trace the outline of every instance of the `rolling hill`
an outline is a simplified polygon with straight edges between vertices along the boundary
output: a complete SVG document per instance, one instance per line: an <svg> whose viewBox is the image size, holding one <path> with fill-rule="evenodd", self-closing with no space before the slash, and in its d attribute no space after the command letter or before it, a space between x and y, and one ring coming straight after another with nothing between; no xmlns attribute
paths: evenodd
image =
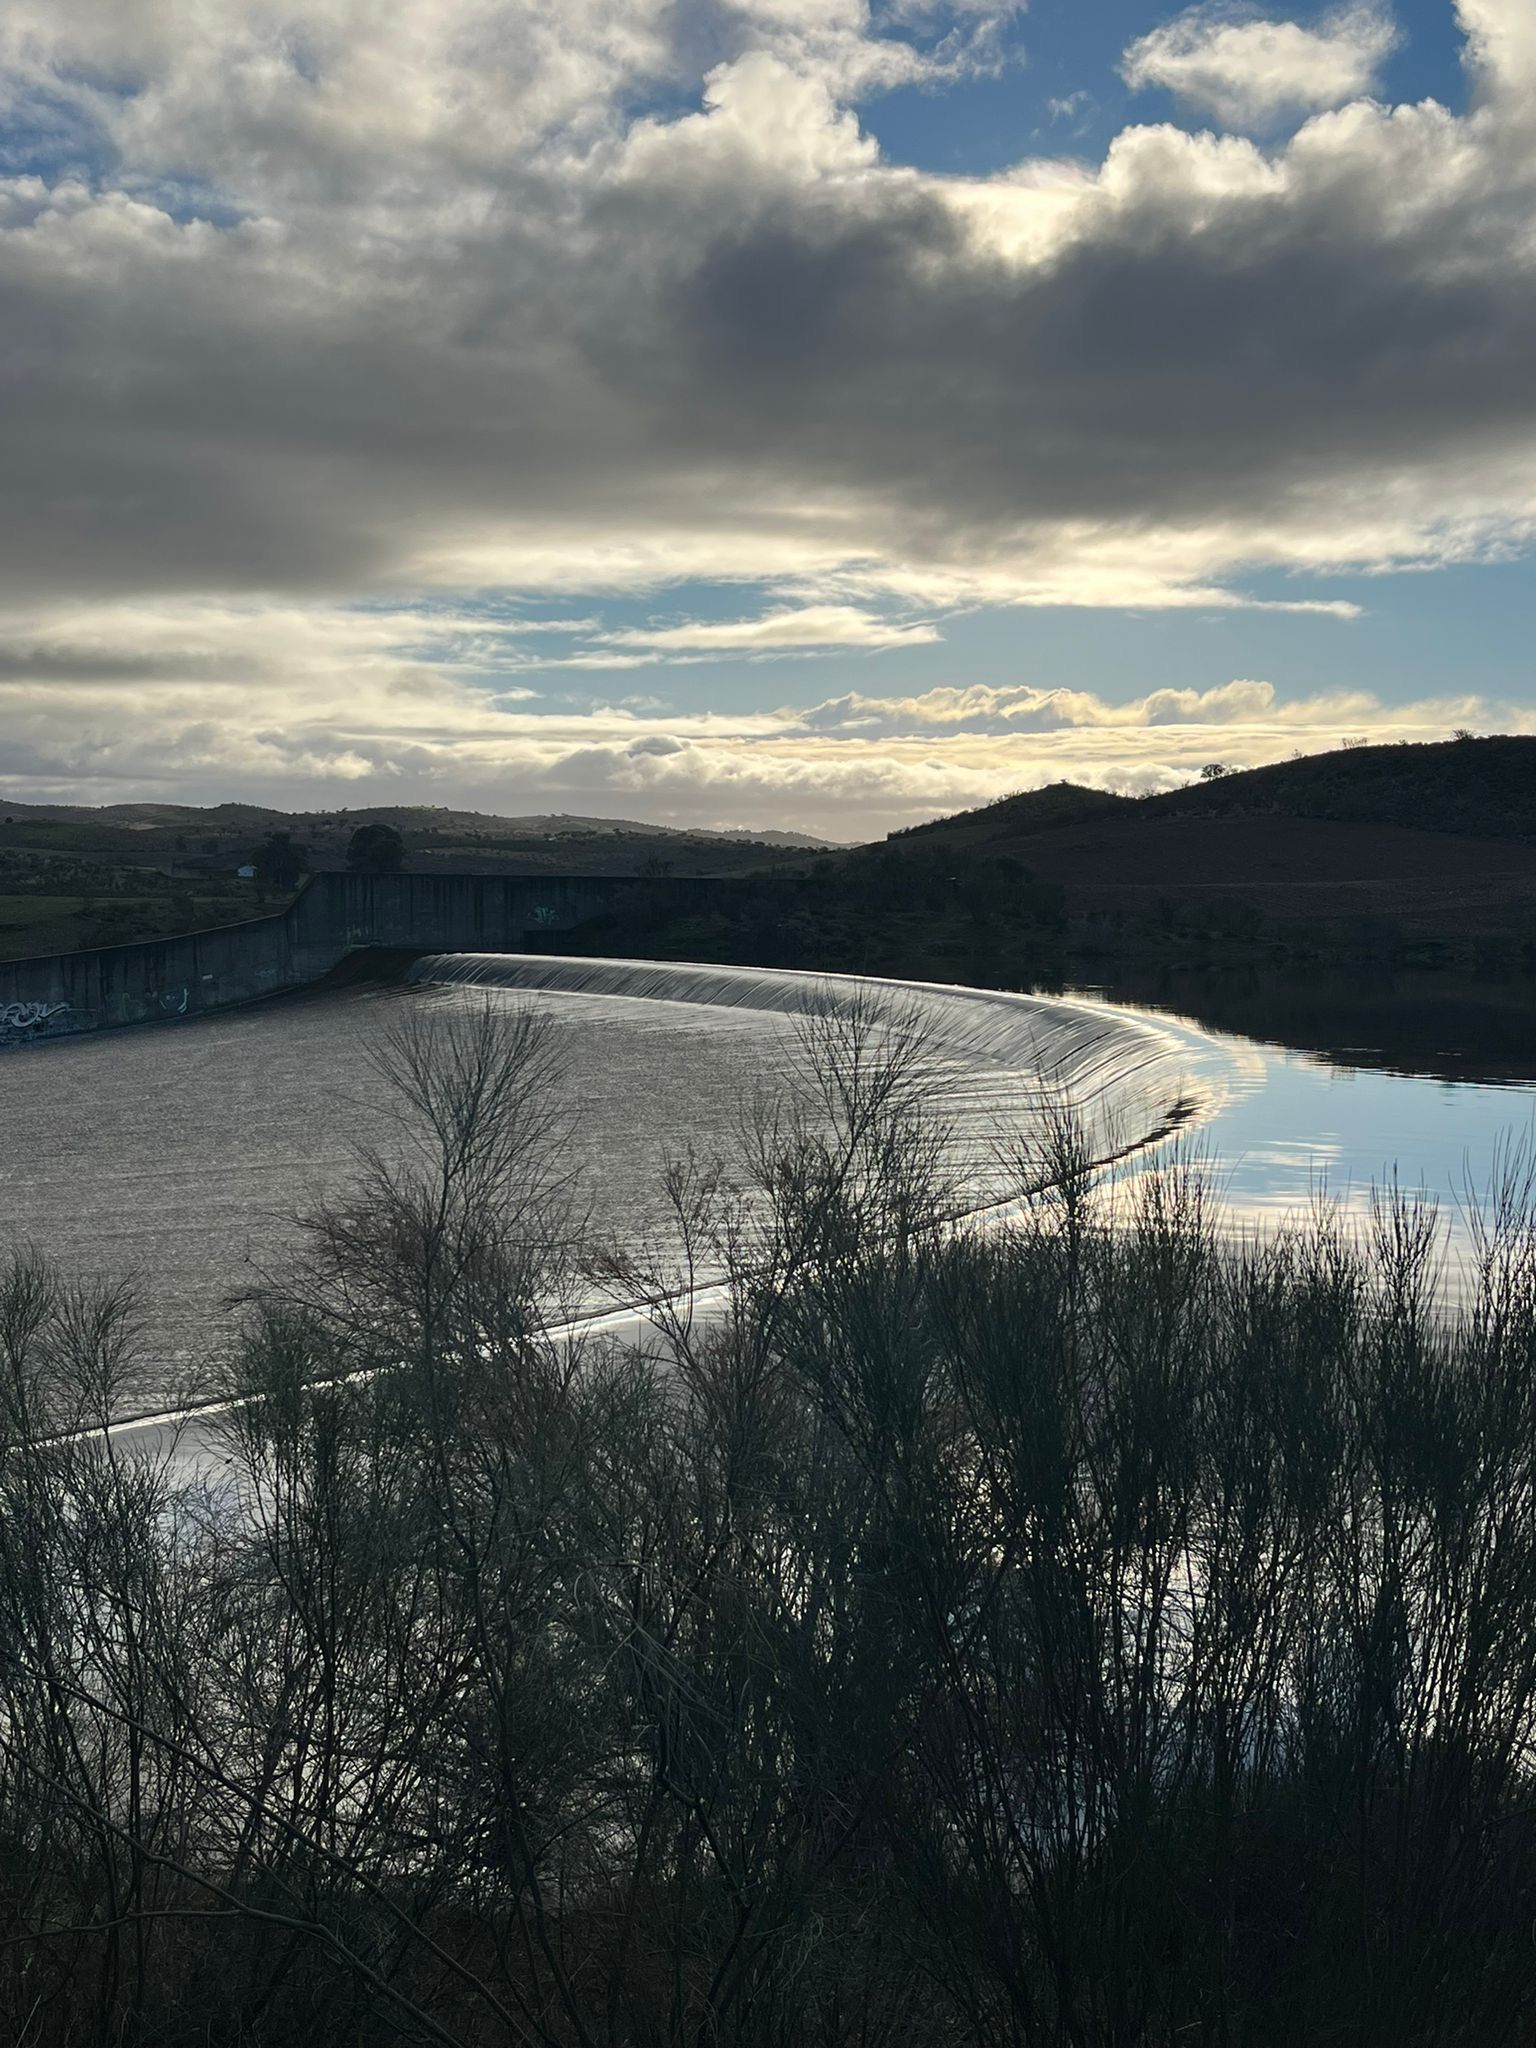
<svg viewBox="0 0 1536 2048"><path fill-rule="evenodd" d="M1387 919L1410 933L1441 936L1536 931L1536 737L1501 737L1432 744L1348 749L1230 774L1167 793L1128 799L1060 783L901 833L853 859L1008 859L1022 864L1037 881L1059 884L1070 912L1135 920L1187 918L1240 901L1268 921L1323 926Z"/></svg>
<svg viewBox="0 0 1536 2048"><path fill-rule="evenodd" d="M386 806L298 814L239 804L0 807L0 953L103 942L251 914L234 870L270 830L290 830L321 868L341 866L356 826L378 820L402 832L407 869L431 873L558 872L735 878L707 914L679 921L665 902L636 898L619 926L592 932L592 949L1024 983L1036 976L1098 974L1158 962L1308 957L1393 959L1484 958L1536 965L1536 736L1348 749L1216 777L1139 799L1061 782L911 828L872 845L833 848L792 833L698 832L619 819Z"/></svg>

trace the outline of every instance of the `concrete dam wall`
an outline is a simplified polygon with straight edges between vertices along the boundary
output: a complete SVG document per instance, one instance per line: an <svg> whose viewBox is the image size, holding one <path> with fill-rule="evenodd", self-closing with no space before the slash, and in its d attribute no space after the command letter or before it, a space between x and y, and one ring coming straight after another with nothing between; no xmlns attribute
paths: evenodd
<svg viewBox="0 0 1536 2048"><path fill-rule="evenodd" d="M313 876L284 912L174 938L0 963L0 1046L113 1026L193 1015L306 985L325 976L349 953L368 946L446 952L527 951L548 934L565 931L617 907L634 890L669 899L678 911L699 907L739 884L714 878L651 878L368 875L325 873Z"/></svg>

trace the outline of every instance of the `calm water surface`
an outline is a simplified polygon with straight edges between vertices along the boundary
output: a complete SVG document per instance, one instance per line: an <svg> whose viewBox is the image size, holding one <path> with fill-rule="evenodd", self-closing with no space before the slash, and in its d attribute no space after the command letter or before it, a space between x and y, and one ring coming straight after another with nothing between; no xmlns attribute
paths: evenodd
<svg viewBox="0 0 1536 2048"><path fill-rule="evenodd" d="M11 1161L13 1198L0 1218L0 1243L34 1245L72 1273L130 1278L146 1309L146 1356L156 1378L172 1378L174 1364L199 1357L228 1297L280 1261L299 1210L347 1182L359 1142L389 1143L388 1089L368 1060L401 1003L455 1007L467 999L454 991L414 990L331 994L257 1007L186 1024L106 1032L26 1049L0 1059L0 1125ZM789 1019L741 1014L711 1018L691 1032L632 1003L618 1021L572 1003L560 1023L600 1228L646 1231L663 1216L658 1185L667 1154L689 1130L729 1136L743 1096L788 1057Z"/></svg>
<svg viewBox="0 0 1536 2048"><path fill-rule="evenodd" d="M1230 1063L1227 1097L1207 1124L1191 1134L1186 1144L1210 1162L1216 1184L1237 1216L1268 1222L1305 1210L1322 1193L1363 1221L1370 1213L1372 1193L1392 1183L1438 1203L1448 1229L1461 1234L1465 1210L1524 1157L1536 1162L1536 1083L1523 1077L1475 1082L1349 1065L1338 1052L1326 1058L1220 1033L1201 1033Z"/></svg>
<svg viewBox="0 0 1536 2048"><path fill-rule="evenodd" d="M358 1140L386 1140L385 1090L367 1055L404 1004L450 1008L488 999L483 991L421 986L384 991L339 991L188 1023L61 1040L0 1057L0 1123L11 1165L11 1198L0 1215L0 1243L37 1245L72 1273L132 1278L146 1319L144 1397L154 1398L227 1322L221 1304L281 1260L299 1209L345 1182ZM1484 1189L1513 1148L1536 1139L1532 1082L1452 1081L1359 1067L1203 1029L1167 1014L1100 1006L1107 1043L1129 1031L1113 1074L1131 1138L1154 1130L1176 1101L1194 1105L1193 1139L1240 1217L1265 1222L1305 1207L1321 1189L1364 1216L1372 1185L1390 1177L1438 1198L1453 1221L1468 1191ZM618 996L502 990L489 999L536 1003L556 1017L563 1041L581 1163L587 1170L598 1229L616 1237L652 1236L665 1222L659 1181L666 1160L690 1140L703 1151L732 1148L746 1097L777 1087L799 1058L800 1020L770 1011ZM955 1045L937 1049L931 1079L978 1199L993 1191L998 1159L1027 1129L1039 1101L1038 1077L1021 1058ZM1082 1003L1069 1026L1082 1039Z"/></svg>

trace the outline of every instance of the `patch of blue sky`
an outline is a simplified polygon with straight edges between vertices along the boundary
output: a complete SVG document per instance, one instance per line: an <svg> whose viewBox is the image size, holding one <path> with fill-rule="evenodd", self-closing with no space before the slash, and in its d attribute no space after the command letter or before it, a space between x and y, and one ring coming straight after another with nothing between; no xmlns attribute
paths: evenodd
<svg viewBox="0 0 1536 2048"><path fill-rule="evenodd" d="M631 692L661 695L675 711L742 713L772 704L803 708L849 691L890 698L963 683L1081 690L1118 704L1157 688L1213 688L1237 678L1271 681L1282 700L1370 688L1386 705L1473 694L1496 704L1523 701L1529 694L1529 621L1536 603L1536 562L1520 559L1382 576L1253 574L1243 580L1243 593L1261 602L1346 601L1362 607L1359 617L1235 608L988 607L935 615L941 639L880 649L837 647L647 658L645 649L613 644L611 634L750 618L785 607L784 593L767 584L687 585L635 598L569 597L532 604L489 596L441 602L441 615L472 622L453 644L427 633L414 651L424 660L451 660L488 689L503 688L510 673L537 689L548 706L614 701ZM617 653L634 662L623 669L566 665ZM488 635L513 627L505 642L477 647L472 623L479 618ZM911 616L894 607L868 607L894 619Z"/></svg>
<svg viewBox="0 0 1536 2048"><path fill-rule="evenodd" d="M944 683L972 681L1088 690L1115 704L1161 687L1213 688L1236 678L1270 681L1282 699L1370 689L1387 705L1469 693L1500 703L1526 701L1530 690L1530 620L1536 600L1536 564L1526 561L1449 567L1431 574L1337 577L1306 584L1282 575L1247 577L1243 588L1253 597L1287 602L1303 595L1350 600L1364 608L1355 620L1322 614L1236 609L1105 610L1055 607L980 610L945 619L942 643L814 664L817 674L776 675L786 702L813 702L826 694L829 669L843 669L868 694L902 694Z"/></svg>
<svg viewBox="0 0 1536 2048"><path fill-rule="evenodd" d="M1209 125L1209 117L1180 106L1169 93L1156 89L1131 92L1119 72L1128 45L1187 10L1132 0L1037 0L1006 34L1006 62L999 73L943 89L932 86L907 87L873 100L861 111L865 125L891 160L938 173L985 176L1032 157L1074 156L1097 162L1126 125L1170 120L1188 128ZM1400 0L1392 12L1400 37L1380 71L1379 96L1392 104L1434 98L1458 111L1466 105L1468 86L1452 0ZM1256 5L1253 14L1312 26L1339 12L1337 4Z"/></svg>
<svg viewBox="0 0 1536 2048"><path fill-rule="evenodd" d="M50 186L70 179L94 186L110 175L117 158L98 124L84 115L78 103L69 96L38 90L12 105L0 121L0 175L38 177Z"/></svg>
<svg viewBox="0 0 1536 2048"><path fill-rule="evenodd" d="M1397 46L1382 68L1381 97L1393 104L1409 104L1433 97L1457 112L1465 110L1469 95L1469 78L1462 60L1465 44L1450 0L1401 0L1391 11L1400 31Z"/></svg>
<svg viewBox="0 0 1536 2048"><path fill-rule="evenodd" d="M1338 674L1331 687L1359 687L1357 627L1325 616L1206 612L1131 612L1065 607L991 608L943 617L941 640L879 650L826 649L807 659L778 659L767 667L759 661L716 659L704 667L650 670L679 709L749 709L767 702L802 708L851 691L873 697L905 697L941 687L971 685L1080 690L1118 704L1160 687L1212 689L1239 677L1274 681L1281 694L1311 694L1310 672Z"/></svg>
<svg viewBox="0 0 1536 2048"><path fill-rule="evenodd" d="M0 121L0 175L37 177L50 188L73 182L93 191L119 189L157 208L181 225L197 219L222 228L236 226L247 214L210 183L198 178L145 178L125 172L106 124L92 113L89 102L65 89L53 94L38 89ZM92 85L92 95L98 102L108 88ZM126 97L127 88L113 89L116 97Z"/></svg>
<svg viewBox="0 0 1536 2048"><path fill-rule="evenodd" d="M573 616L569 598L531 594L520 591L488 589L471 592L450 591L419 594L404 602L397 594L360 598L350 607L362 616L392 616L408 610L412 618L449 625L465 620L483 624L517 626L526 630L546 629Z"/></svg>
<svg viewBox="0 0 1536 2048"><path fill-rule="evenodd" d="M1326 593L1361 605L1362 617L1339 625L1337 637L1320 632L1315 641L1285 631L1309 622L1277 615L1231 614L1248 645L1260 651L1281 641L1295 654L1285 674L1269 677L1287 688L1359 688L1364 680L1387 703L1444 695L1477 694L1498 702L1529 702L1531 685L1530 622L1536 607L1536 561L1525 557L1455 564L1430 570L1328 577ZM1245 586L1258 596L1290 597L1297 593L1297 579L1263 575L1245 579Z"/></svg>
<svg viewBox="0 0 1536 2048"><path fill-rule="evenodd" d="M715 68L741 55L741 36L726 29L727 18L712 8L680 13L674 25L677 42L672 72L640 82L626 94L623 107L626 122L646 121L669 122L703 110L708 93L704 82ZM957 50L962 32L937 17L925 28L921 21L904 21L881 17L877 11L872 27L881 42L902 45L943 62L947 50ZM952 90L963 92L969 116L976 93L984 93L989 80L983 77L953 88L942 81L886 95L878 91L862 111L866 128L878 129L874 111L889 104L929 106L948 97ZM1006 31L997 45L1010 69L1022 57L1022 40L1016 31Z"/></svg>
<svg viewBox="0 0 1536 2048"><path fill-rule="evenodd" d="M234 228L250 217L249 209L234 204L214 186L200 180L124 179L123 186L133 197L156 207L181 226L196 220L220 229Z"/></svg>

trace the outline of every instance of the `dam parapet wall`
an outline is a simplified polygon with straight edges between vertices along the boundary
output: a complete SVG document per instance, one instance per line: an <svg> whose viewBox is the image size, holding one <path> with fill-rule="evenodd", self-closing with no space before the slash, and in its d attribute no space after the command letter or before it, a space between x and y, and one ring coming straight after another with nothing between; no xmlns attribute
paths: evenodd
<svg viewBox="0 0 1536 2048"><path fill-rule="evenodd" d="M370 947L439 952L523 951L617 908L636 890L666 897L677 912L703 907L740 884L714 877L677 877L361 875L325 872L312 877L283 912L171 938L0 962L0 1046L118 1026L195 1015L303 987L324 978L352 951Z"/></svg>

